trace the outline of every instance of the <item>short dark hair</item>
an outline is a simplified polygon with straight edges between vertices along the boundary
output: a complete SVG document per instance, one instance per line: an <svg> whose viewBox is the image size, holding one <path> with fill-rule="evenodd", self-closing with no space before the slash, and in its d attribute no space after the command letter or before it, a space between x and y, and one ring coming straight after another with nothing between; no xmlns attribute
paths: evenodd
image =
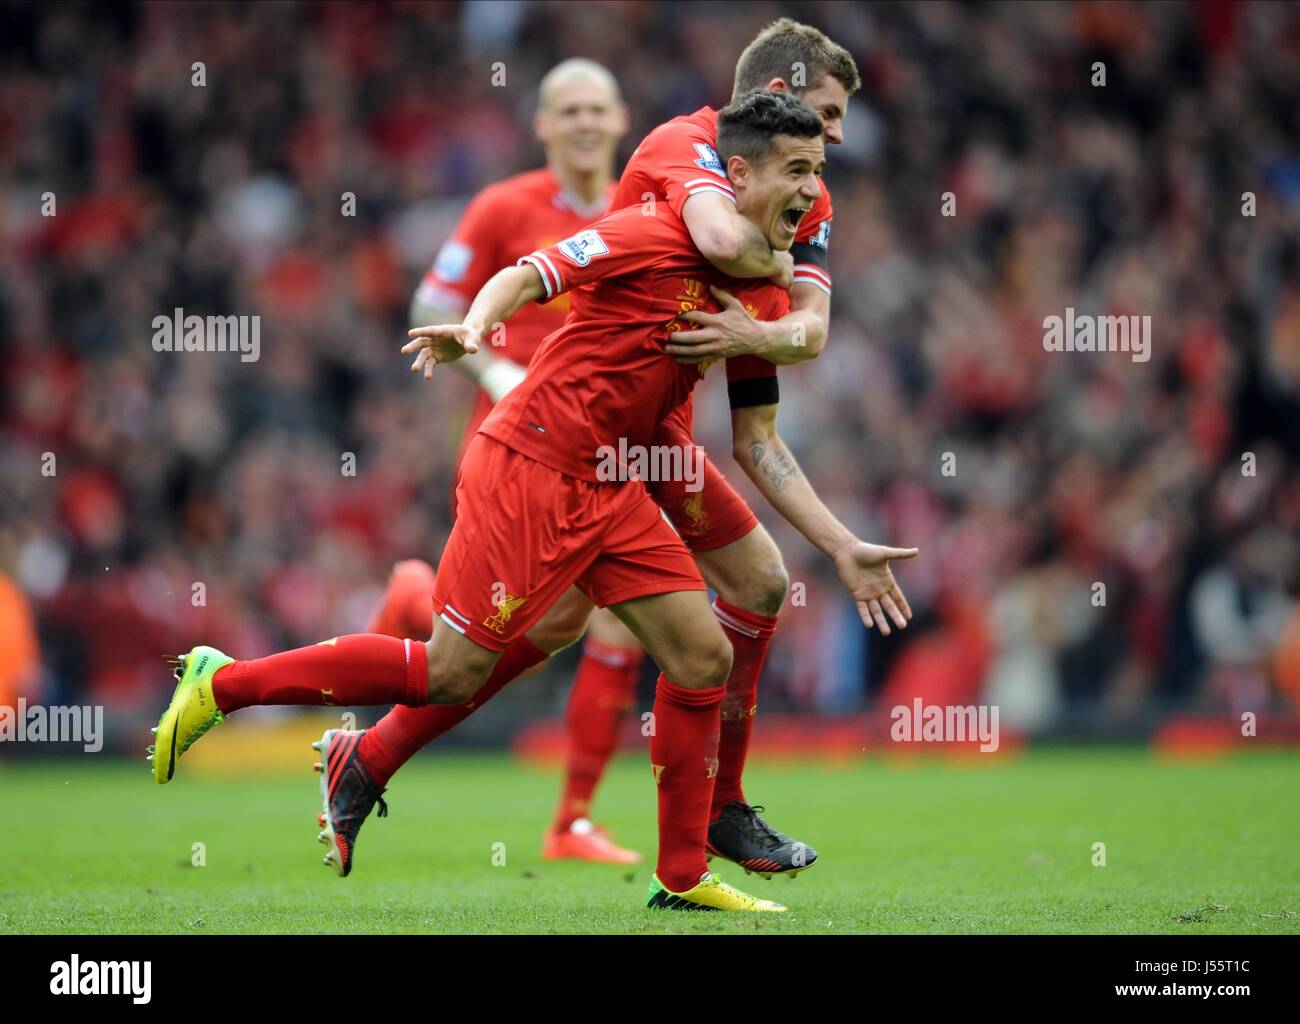
<svg viewBox="0 0 1300 1024"><path fill-rule="evenodd" d="M802 100L791 93L760 91L750 93L719 112L717 124L717 151L723 165L734 155L739 155L752 164L762 163L772 151L774 136L785 135L800 138L816 138L822 135L822 123L817 114Z"/></svg>
<svg viewBox="0 0 1300 1024"><path fill-rule="evenodd" d="M747 46L739 57L735 71L732 102L756 89L764 89L774 78L781 78L797 93L816 87L827 74L841 84L850 96L862 86L858 69L850 53L814 27L783 17L763 29ZM803 85L795 86L791 81L798 66L803 68Z"/></svg>

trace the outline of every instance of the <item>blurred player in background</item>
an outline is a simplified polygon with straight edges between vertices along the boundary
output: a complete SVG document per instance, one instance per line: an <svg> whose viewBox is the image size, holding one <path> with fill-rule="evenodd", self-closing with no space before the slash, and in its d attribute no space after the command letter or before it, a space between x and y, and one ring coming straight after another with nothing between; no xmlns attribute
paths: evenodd
<svg viewBox="0 0 1300 1024"><path fill-rule="evenodd" d="M789 313L771 322L754 320L731 295L715 294L724 308L717 314L694 310L670 348L685 363L754 354L776 365L803 361L820 353L827 335L831 281L826 264L832 211L825 188L799 226L791 252L774 252L757 226L736 212L734 192L716 152L717 110L707 107L669 122L647 136L629 162L614 196L613 209L664 201L684 221L698 250L716 269L736 279L769 278L790 289ZM751 872L794 875L812 865L819 854L806 842L801 842L770 826L746 799L741 783L757 707L757 685L789 583L779 551L746 502L699 449L704 488L688 487L684 480L648 485L656 500L697 559L700 569L718 595L714 610L736 652L723 709L718 771L709 832L710 854L726 857ZM633 697L643 652L633 636L610 611L599 610L592 617L568 712L569 754L566 781L555 820L544 841L544 854L616 861L626 854L611 845L586 816L591 796L617 743L623 716ZM812 27L782 18L765 29L742 52L736 67L732 101L756 90L795 92L820 116L825 142L842 142L842 122L849 97L861 84L852 55ZM467 706L453 709L395 708L363 741L382 784L427 741L463 719L501 688L488 688ZM396 634L424 638L428 628L432 571L422 563L402 563L396 570L375 629ZM533 636L540 649L528 668L557 648L587 612L586 602L562 601L539 627L555 626L555 635ZM655 443L694 452L692 409L689 399L664 424ZM470 371L505 394L523 376L499 356ZM769 381L732 382L733 401L737 392L768 386ZM405 619L416 631L397 634L390 624ZM741 400L765 404L764 396L740 395ZM420 287L446 287L436 276Z"/></svg>

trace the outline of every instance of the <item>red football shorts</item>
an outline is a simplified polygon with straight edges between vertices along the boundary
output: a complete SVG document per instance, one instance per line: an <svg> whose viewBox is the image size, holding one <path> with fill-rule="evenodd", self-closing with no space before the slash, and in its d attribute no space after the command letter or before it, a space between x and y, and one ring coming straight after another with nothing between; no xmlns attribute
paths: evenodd
<svg viewBox="0 0 1300 1024"><path fill-rule="evenodd" d="M652 444L681 446L687 452L697 452L702 474L693 481L679 480L646 483L646 487L655 503L660 506L691 551L712 551L727 545L746 535L757 526L759 521L745 499L735 490L702 449L693 443L693 404L688 400L672 412L658 428ZM480 388L471 412L457 465L462 463L477 431L493 408L490 398ZM453 520L457 511L457 500L454 493L451 501Z"/></svg>
<svg viewBox="0 0 1300 1024"><path fill-rule="evenodd" d="M743 537L758 525L758 520L747 502L729 483L704 452L693 443L691 404L687 402L673 411L657 429L653 444L680 446L687 452L699 452L698 456L688 455L682 465L699 466L702 471L693 481L679 480L647 483L646 487L654 501L662 508L688 547L693 551L708 551L723 547Z"/></svg>
<svg viewBox="0 0 1300 1024"><path fill-rule="evenodd" d="M598 607L656 594L707 589L690 553L639 483L595 483L566 476L480 433L472 440L462 461L456 493L458 516L439 563L433 599L435 614L470 639L488 649L501 650L530 629L569 587L577 585Z"/></svg>

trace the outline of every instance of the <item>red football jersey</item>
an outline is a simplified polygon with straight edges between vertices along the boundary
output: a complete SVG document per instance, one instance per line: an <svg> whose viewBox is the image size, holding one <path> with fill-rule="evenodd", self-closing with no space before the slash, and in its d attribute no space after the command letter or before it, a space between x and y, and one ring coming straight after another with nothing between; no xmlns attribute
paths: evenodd
<svg viewBox="0 0 1300 1024"><path fill-rule="evenodd" d="M580 479L601 481L596 467L621 445L651 447L658 426L670 412L680 407L709 365L682 365L664 351L669 333L691 327L678 316L692 310L719 311L708 287L715 283L735 295L756 319L773 319L787 311L788 294L766 281L736 281L718 273L700 256L680 218L664 208L651 217L636 207L610 213L570 239L521 258L540 273L548 301L570 291L573 315L541 344L525 379L497 405L479 430L547 466ZM727 360L728 379L751 387L777 375L775 366L755 356Z"/></svg>
<svg viewBox="0 0 1300 1024"><path fill-rule="evenodd" d="M446 241L416 291L417 300L461 317L481 287L501 268L513 265L521 256L568 238L606 212L614 187L611 183L603 202L596 208L583 208L578 199L561 186L548 169L544 168L510 177L482 190L469 204L451 237ZM567 296L547 305L531 304L511 318L502 346L491 352L526 367L544 337L562 325L569 308Z"/></svg>
<svg viewBox="0 0 1300 1024"><path fill-rule="evenodd" d="M624 169L611 205L612 211L643 204L650 195L658 202L666 202L679 218L688 197L705 192L720 194L734 201L734 191L716 150L718 111L706 106L691 114L677 117L656 128L642 141ZM791 252L795 262L795 281L814 285L831 294L831 279L827 267L827 253L833 212L829 193L823 181L821 196L801 222Z"/></svg>

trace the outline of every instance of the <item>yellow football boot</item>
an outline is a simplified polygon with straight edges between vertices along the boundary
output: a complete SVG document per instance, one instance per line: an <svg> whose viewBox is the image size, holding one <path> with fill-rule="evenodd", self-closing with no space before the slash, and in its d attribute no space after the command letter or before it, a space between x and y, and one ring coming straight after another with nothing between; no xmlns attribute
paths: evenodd
<svg viewBox="0 0 1300 1024"><path fill-rule="evenodd" d="M708 910L762 912L784 912L787 908L783 905L770 900L753 897L723 882L715 874L705 873L696 886L682 893L672 893L665 888L656 876L652 876L647 905L649 909L670 910Z"/></svg>
<svg viewBox="0 0 1300 1024"><path fill-rule="evenodd" d="M155 744L148 748L156 783L164 784L172 779L177 759L210 729L225 720L216 703L211 682L216 670L236 660L211 647L197 645L188 654L167 659L178 682L170 702L154 730Z"/></svg>

